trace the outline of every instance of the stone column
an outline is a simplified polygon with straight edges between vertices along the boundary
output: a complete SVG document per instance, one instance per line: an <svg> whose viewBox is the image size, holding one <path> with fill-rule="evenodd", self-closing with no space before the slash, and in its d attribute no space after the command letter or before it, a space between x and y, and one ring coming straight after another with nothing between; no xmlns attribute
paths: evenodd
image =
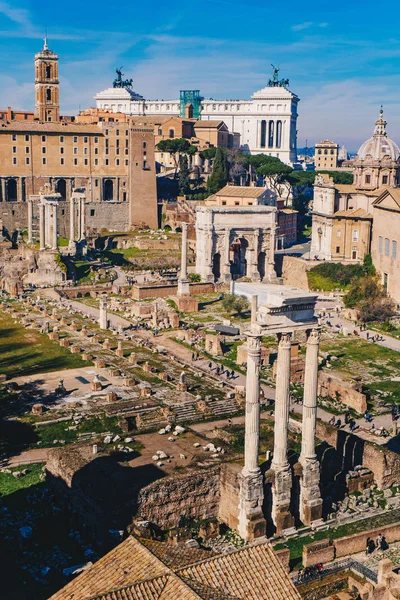
<svg viewBox="0 0 400 600"><path fill-rule="evenodd" d="M178 282L178 294L179 296L191 294L190 293L189 281L187 275L187 241L188 223L182 223L182 236L181 259L181 267L180 276Z"/></svg>
<svg viewBox="0 0 400 600"><path fill-rule="evenodd" d="M108 329L107 307L107 303L106 300L100 300L100 310L99 323L100 329Z"/></svg>
<svg viewBox="0 0 400 600"><path fill-rule="evenodd" d="M82 222L81 217L81 205L79 201L76 203L77 209L77 241L80 241L82 236L81 229Z"/></svg>
<svg viewBox="0 0 400 600"><path fill-rule="evenodd" d="M74 243L75 239L75 216L74 212L75 208L74 200L71 196L70 203L70 227L69 244L71 245Z"/></svg>
<svg viewBox="0 0 400 600"><path fill-rule="evenodd" d="M80 212L81 228L80 226L81 231L81 235L80 239L85 239L85 199L81 198L79 204L80 202Z"/></svg>
<svg viewBox="0 0 400 600"><path fill-rule="evenodd" d="M239 533L245 540L250 541L265 535L266 531L266 522L262 510L264 497L263 484L263 477L258 462L260 419L260 372L261 350L261 329L253 323L251 330L247 335L247 344L248 350L246 384L245 446L245 452L244 467L239 477L240 485L238 527Z"/></svg>
<svg viewBox="0 0 400 600"><path fill-rule="evenodd" d="M318 382L318 355L320 339L320 332L316 328L309 332L307 343L304 388L302 428L302 443L299 461L301 466L300 487L300 518L305 525L309 525L314 521L320 520L322 516L322 502L319 485L320 479L320 468L315 451L315 443L317 408Z"/></svg>
<svg viewBox="0 0 400 600"><path fill-rule="evenodd" d="M57 216L57 205L53 204L50 210L51 210L52 216L52 237L51 246L53 250L57 250L58 246L58 237Z"/></svg>
<svg viewBox="0 0 400 600"><path fill-rule="evenodd" d="M273 474L272 483L272 518L276 528L277 535L281 535L283 530L293 528L293 519L290 513L290 506L292 482L291 469L287 457L287 449L288 427L290 395L291 333L284 333L280 335L278 348L275 408L274 441L274 450L271 470Z"/></svg>
<svg viewBox="0 0 400 600"><path fill-rule="evenodd" d="M40 242L40 250L44 250L45 248L45 206L43 203L39 203L39 220Z"/></svg>
<svg viewBox="0 0 400 600"><path fill-rule="evenodd" d="M32 243L33 239L33 230L32 232L33 224L33 203L32 199L28 199L28 207L27 205L28 211L28 243Z"/></svg>
<svg viewBox="0 0 400 600"><path fill-rule="evenodd" d="M231 280L230 263L230 231L229 229L225 231L224 242L224 256L220 258L222 258L221 271L222 279L227 283Z"/></svg>

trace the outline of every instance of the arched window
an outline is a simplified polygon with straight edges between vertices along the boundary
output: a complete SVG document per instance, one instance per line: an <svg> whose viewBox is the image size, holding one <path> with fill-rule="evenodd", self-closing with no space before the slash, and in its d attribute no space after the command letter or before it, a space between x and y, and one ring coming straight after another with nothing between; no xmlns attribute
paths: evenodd
<svg viewBox="0 0 400 600"><path fill-rule="evenodd" d="M174 134L175 135L174 129L169 129L169 138L174 138Z"/></svg>
<svg viewBox="0 0 400 600"><path fill-rule="evenodd" d="M9 179L7 182L7 201L17 201L17 181L14 179Z"/></svg>
<svg viewBox="0 0 400 600"><path fill-rule="evenodd" d="M52 89L48 88L46 90L46 101L51 101L51 90Z"/></svg>
<svg viewBox="0 0 400 600"><path fill-rule="evenodd" d="M106 179L105 181L104 179L103 190L103 196L105 201L113 200L113 187L114 185L112 180L110 179Z"/></svg>
<svg viewBox="0 0 400 600"><path fill-rule="evenodd" d="M274 143L274 121L270 120L269 122L268 141L268 147L271 148L273 147Z"/></svg>
<svg viewBox="0 0 400 600"><path fill-rule="evenodd" d="M276 126L276 147L279 148L281 147L282 137L282 121L280 120L278 120Z"/></svg>
<svg viewBox="0 0 400 600"><path fill-rule="evenodd" d="M263 120L261 122L261 128L260 143L260 147L265 148L266 144L266 122L267 121Z"/></svg>
<svg viewBox="0 0 400 600"><path fill-rule="evenodd" d="M66 183L65 179L59 179L56 184L56 192L58 192L64 200L66 197Z"/></svg>
<svg viewBox="0 0 400 600"><path fill-rule="evenodd" d="M45 75L47 79L50 79L51 77L51 67L52 66L48 65L46 67L45 73L46 73Z"/></svg>

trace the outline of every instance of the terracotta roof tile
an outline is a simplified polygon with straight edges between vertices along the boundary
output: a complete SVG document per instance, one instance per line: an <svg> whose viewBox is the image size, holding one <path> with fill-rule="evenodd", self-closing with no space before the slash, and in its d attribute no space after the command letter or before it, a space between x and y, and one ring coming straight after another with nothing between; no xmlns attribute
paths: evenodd
<svg viewBox="0 0 400 600"><path fill-rule="evenodd" d="M224 187L215 194L215 196L223 196L242 197L257 198L263 194L267 190L263 187L253 187L239 186L227 185Z"/></svg>
<svg viewBox="0 0 400 600"><path fill-rule="evenodd" d="M358 209L352 209L337 211L334 215L335 217L339 216L340 217L368 218L371 219L373 218L372 214L361 208L356 208Z"/></svg>
<svg viewBox="0 0 400 600"><path fill-rule="evenodd" d="M224 555L203 561L176 571L180 577L197 581L216 590L230 594L244 600L298 600L300 596L269 544L263 544L256 546L249 547Z"/></svg>
<svg viewBox="0 0 400 600"><path fill-rule="evenodd" d="M183 544L174 545L147 539L141 538L140 541L145 546L158 558L166 565L173 570L198 561L207 559L213 556L215 554L207 550L190 548Z"/></svg>

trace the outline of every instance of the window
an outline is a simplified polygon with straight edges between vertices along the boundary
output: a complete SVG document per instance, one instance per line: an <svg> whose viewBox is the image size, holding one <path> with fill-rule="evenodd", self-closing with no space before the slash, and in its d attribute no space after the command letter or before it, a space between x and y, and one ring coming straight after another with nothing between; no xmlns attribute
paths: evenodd
<svg viewBox="0 0 400 600"><path fill-rule="evenodd" d="M260 147L265 148L266 144L266 120L262 120L261 123L260 142Z"/></svg>
<svg viewBox="0 0 400 600"><path fill-rule="evenodd" d="M98 155L99 151L98 153L98 149L96 146L94 149L94 154L97 155Z"/></svg>
<svg viewBox="0 0 400 600"><path fill-rule="evenodd" d="M16 134L12 134L12 141L16 141L17 137Z"/></svg>
<svg viewBox="0 0 400 600"><path fill-rule="evenodd" d="M119 136L119 131L117 128L116 133L116 135Z"/></svg>
<svg viewBox="0 0 400 600"><path fill-rule="evenodd" d="M129 149L125 149L125 155L129 155Z"/></svg>
<svg viewBox="0 0 400 600"><path fill-rule="evenodd" d="M64 136L60 136L59 141L61 142L59 143L64 143Z"/></svg>
<svg viewBox="0 0 400 600"><path fill-rule="evenodd" d="M78 159L76 158L74 158L74 165L76 166L78 163Z"/></svg>
<svg viewBox="0 0 400 600"><path fill-rule="evenodd" d="M73 154L76 155L78 154L78 149L79 148L75 147L73 149Z"/></svg>
<svg viewBox="0 0 400 600"><path fill-rule="evenodd" d="M388 183L388 175L383 175L382 179L382 183L383 185L387 185Z"/></svg>
<svg viewBox="0 0 400 600"><path fill-rule="evenodd" d="M125 166L128 166L129 162L126 158L125 162Z"/></svg>
<svg viewBox="0 0 400 600"><path fill-rule="evenodd" d="M45 154L46 152L46 147L42 147L42 154Z"/></svg>
<svg viewBox="0 0 400 600"><path fill-rule="evenodd" d="M175 133L174 130L175 129L170 129L169 132L169 138L174 138Z"/></svg>
<svg viewBox="0 0 400 600"><path fill-rule="evenodd" d="M88 137L84 137L84 142L85 144L88 143Z"/></svg>
<svg viewBox="0 0 400 600"><path fill-rule="evenodd" d="M222 205L226 205L226 201L222 201Z"/></svg>
<svg viewBox="0 0 400 600"><path fill-rule="evenodd" d="M46 159L44 156L42 159L42 164L45 165L46 165Z"/></svg>
<svg viewBox="0 0 400 600"><path fill-rule="evenodd" d="M116 159L116 166L119 166L120 162L120 160L118 159Z"/></svg>
<svg viewBox="0 0 400 600"><path fill-rule="evenodd" d="M63 165L64 165L64 159L62 156L60 159L60 164Z"/></svg>
<svg viewBox="0 0 400 600"><path fill-rule="evenodd" d="M107 147L105 150L105 154L108 155L109 154L109 150Z"/></svg>
<svg viewBox="0 0 400 600"><path fill-rule="evenodd" d="M358 242L358 230L354 229L352 233L352 239L354 242Z"/></svg>
<svg viewBox="0 0 400 600"><path fill-rule="evenodd" d="M147 142L145 141L144 140L142 144L143 150L146 150L147 148Z"/></svg>
<svg viewBox="0 0 400 600"><path fill-rule="evenodd" d="M337 233L337 237L340 238L341 236L341 230L338 230Z"/></svg>
<svg viewBox="0 0 400 600"><path fill-rule="evenodd" d="M30 138L30 136L29 135L25 135L25 141L28 142Z"/></svg>
<svg viewBox="0 0 400 600"><path fill-rule="evenodd" d="M340 246L336 247L336 252L337 254L340 253Z"/></svg>
<svg viewBox="0 0 400 600"><path fill-rule="evenodd" d="M108 136L109 132L109 131L107 128L105 131L105 135Z"/></svg>
<svg viewBox="0 0 400 600"><path fill-rule="evenodd" d="M128 148L129 142L126 138L125 143L125 148Z"/></svg>
<svg viewBox="0 0 400 600"><path fill-rule="evenodd" d="M84 165L88 165L88 160L86 157L84 160Z"/></svg>
<svg viewBox="0 0 400 600"><path fill-rule="evenodd" d="M145 160L143 160L142 168L145 170L147 169L147 161Z"/></svg>
<svg viewBox="0 0 400 600"><path fill-rule="evenodd" d="M26 157L25 161L28 166L30 163L30 158L28 157Z"/></svg>
<svg viewBox="0 0 400 600"><path fill-rule="evenodd" d="M392 257L393 259L397 259L397 241L393 240L392 243Z"/></svg>
<svg viewBox="0 0 400 600"><path fill-rule="evenodd" d="M88 153L88 149L86 146L84 149L84 155L87 155Z"/></svg>
<svg viewBox="0 0 400 600"><path fill-rule="evenodd" d="M239 201L235 201L234 205L235 203L235 206L239 206L240 204L240 202Z"/></svg>
<svg viewBox="0 0 400 600"><path fill-rule="evenodd" d="M390 254L390 240L387 238L385 238L385 256L389 256Z"/></svg>
<svg viewBox="0 0 400 600"><path fill-rule="evenodd" d="M13 157L12 162L13 165L16 165L17 163L17 158L15 157Z"/></svg>
<svg viewBox="0 0 400 600"><path fill-rule="evenodd" d="M27 146L25 148L25 152L27 155L30 151L30 148L31 147Z"/></svg>
<svg viewBox="0 0 400 600"><path fill-rule="evenodd" d="M383 240L382 236L379 236L378 243L378 253L381 254L383 253Z"/></svg>
<svg viewBox="0 0 400 600"><path fill-rule="evenodd" d="M94 159L94 162L95 166L98 166L98 159L96 159L98 158Z"/></svg>
<svg viewBox="0 0 400 600"><path fill-rule="evenodd" d="M116 148L116 155L119 155L120 153L120 152L119 148Z"/></svg>
<svg viewBox="0 0 400 600"><path fill-rule="evenodd" d="M45 72L46 74L46 79L52 78L51 77L51 67L52 66L48 65L47 64Z"/></svg>
<svg viewBox="0 0 400 600"><path fill-rule="evenodd" d="M90 209L90 216L95 216L95 209Z"/></svg>
<svg viewBox="0 0 400 600"><path fill-rule="evenodd" d="M12 153L15 153L13 154L17 153L17 148L18 147L14 146L12 148Z"/></svg>
<svg viewBox="0 0 400 600"><path fill-rule="evenodd" d="M79 142L78 141L78 137L76 136L74 136L73 141L75 143Z"/></svg>
<svg viewBox="0 0 400 600"><path fill-rule="evenodd" d="M41 136L41 140L44 144L46 141L46 136L44 135Z"/></svg>
<svg viewBox="0 0 400 600"><path fill-rule="evenodd" d="M370 184L371 182L371 177L370 175L366 175L365 178L365 182L366 184Z"/></svg>
<svg viewBox="0 0 400 600"><path fill-rule="evenodd" d="M94 138L94 143L97 144L99 140L99 138L97 137Z"/></svg>
<svg viewBox="0 0 400 600"><path fill-rule="evenodd" d="M158 135L162 135L162 130L160 127L158 130Z"/></svg>
<svg viewBox="0 0 400 600"><path fill-rule="evenodd" d="M60 147L60 154L64 154L64 147Z"/></svg>
<svg viewBox="0 0 400 600"><path fill-rule="evenodd" d="M105 165L108 166L109 164L109 159L105 159Z"/></svg>
<svg viewBox="0 0 400 600"><path fill-rule="evenodd" d="M271 148L273 147L274 141L274 121L270 120L269 122L268 133L268 147Z"/></svg>
<svg viewBox="0 0 400 600"><path fill-rule="evenodd" d="M97 179L95 179L95 187L98 187L99 185L99 180Z"/></svg>
<svg viewBox="0 0 400 600"><path fill-rule="evenodd" d="M125 130L125 135L128 136L129 134L129 130Z"/></svg>

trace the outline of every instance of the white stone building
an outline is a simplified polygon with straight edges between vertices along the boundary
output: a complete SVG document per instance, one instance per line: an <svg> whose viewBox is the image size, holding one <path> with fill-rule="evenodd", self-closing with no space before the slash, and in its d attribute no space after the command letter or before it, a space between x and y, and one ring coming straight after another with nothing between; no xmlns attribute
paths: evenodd
<svg viewBox="0 0 400 600"><path fill-rule="evenodd" d="M287 88L289 80L277 80L277 71L266 87L254 93L249 100L218 100L202 98L198 91L181 91L181 99L167 100L147 100L128 87L113 87L102 91L95 96L97 108L130 115L167 116L184 116L184 105L188 95L193 95L198 105L194 107L194 116L204 120L223 120L231 133L240 133L241 149L252 154L263 153L279 157L283 162L290 164L297 161L297 105L300 99Z"/></svg>

